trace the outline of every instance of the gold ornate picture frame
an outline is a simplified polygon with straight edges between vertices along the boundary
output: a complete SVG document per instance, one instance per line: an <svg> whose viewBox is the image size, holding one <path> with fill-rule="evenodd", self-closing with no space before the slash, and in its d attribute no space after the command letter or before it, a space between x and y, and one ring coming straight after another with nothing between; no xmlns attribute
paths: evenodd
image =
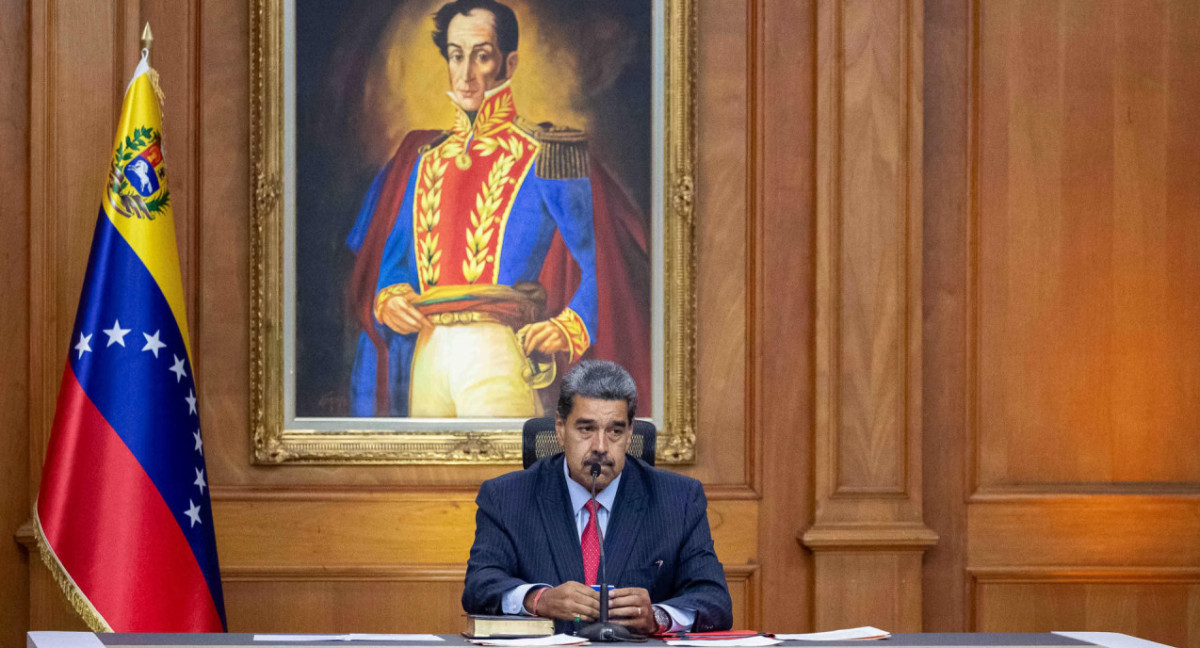
<svg viewBox="0 0 1200 648"><path fill-rule="evenodd" d="M296 277L296 205L298 129L296 122L297 29L296 0L251 0L251 216L250 372L253 461L258 464L434 464L521 463L521 419L435 419L335 416L296 416L306 405L296 393L296 304L300 295ZM649 257L651 273L650 320L653 412L638 411L659 426L657 458L660 463L692 463L695 457L695 389L694 194L695 144L694 0L654 0L651 56L652 100ZM528 30L523 24L521 36L526 43ZM523 6L540 0L517 0Z"/></svg>

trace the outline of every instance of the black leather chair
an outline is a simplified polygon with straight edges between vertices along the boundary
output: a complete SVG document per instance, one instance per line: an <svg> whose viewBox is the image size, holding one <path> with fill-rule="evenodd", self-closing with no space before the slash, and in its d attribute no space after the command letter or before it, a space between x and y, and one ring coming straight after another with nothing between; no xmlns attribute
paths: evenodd
<svg viewBox="0 0 1200 648"><path fill-rule="evenodd" d="M522 447L523 464L526 469L539 459L564 451L556 438L554 417L541 417L527 420L523 426ZM656 427L652 422L635 419L632 438L626 453L641 459L651 465L655 464L656 440Z"/></svg>

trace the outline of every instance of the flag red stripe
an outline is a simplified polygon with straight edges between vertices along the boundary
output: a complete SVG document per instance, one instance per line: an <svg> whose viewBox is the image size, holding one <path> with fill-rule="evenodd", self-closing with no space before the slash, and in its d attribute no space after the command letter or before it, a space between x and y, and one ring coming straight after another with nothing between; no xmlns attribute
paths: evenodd
<svg viewBox="0 0 1200 648"><path fill-rule="evenodd" d="M47 454L38 501L38 516L47 541L70 577L110 626L129 632L222 631L222 625L206 581L177 520L138 461L87 396L68 363L60 392L54 431ZM185 433L165 429L163 433Z"/></svg>

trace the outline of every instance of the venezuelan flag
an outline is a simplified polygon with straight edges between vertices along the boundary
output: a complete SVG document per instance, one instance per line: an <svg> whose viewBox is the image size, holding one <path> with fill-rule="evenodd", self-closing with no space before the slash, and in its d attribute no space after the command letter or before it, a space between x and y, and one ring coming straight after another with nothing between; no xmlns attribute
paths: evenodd
<svg viewBox="0 0 1200 648"><path fill-rule="evenodd" d="M162 145L162 114L153 73L144 54L126 91L64 373L35 512L36 530L43 558L78 611L95 631L142 632L220 632L226 627L222 593L176 240Z"/></svg>

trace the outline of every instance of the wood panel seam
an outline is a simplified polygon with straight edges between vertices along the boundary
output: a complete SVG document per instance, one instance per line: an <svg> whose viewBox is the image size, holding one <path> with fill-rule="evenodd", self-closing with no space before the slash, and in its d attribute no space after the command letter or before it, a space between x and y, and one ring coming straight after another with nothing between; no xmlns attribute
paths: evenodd
<svg viewBox="0 0 1200 648"><path fill-rule="evenodd" d="M1200 583L1200 567L1194 566L1177 567L1165 566L1115 566L1108 565L1080 566L1049 565L1045 566L1023 566L967 567L968 575L977 582L990 584L999 583Z"/></svg>
<svg viewBox="0 0 1200 648"><path fill-rule="evenodd" d="M762 119L760 113L759 86L761 82L759 36L760 27L758 19L760 0L753 0L746 3L748 29L746 49L746 109L747 121L745 133L747 169L745 175L745 226L744 235L746 248L745 265L746 276L744 293L746 301L743 320L745 334L744 379L745 384L743 442L744 460L743 477L748 488L757 494L761 492L760 460L759 455L757 397L758 348L759 338L757 329L759 296L758 265L761 261L757 252L757 244L760 222L759 211L761 203L759 176L762 164L757 135Z"/></svg>
<svg viewBox="0 0 1200 648"><path fill-rule="evenodd" d="M239 502L271 502L275 501L306 502L364 501L371 502L420 501L453 502L474 502L478 492L478 486L449 485L445 486L432 485L364 486L293 486L213 485L210 489L212 501ZM762 494L748 485L739 483L719 484L704 485L708 501L762 500Z"/></svg>

